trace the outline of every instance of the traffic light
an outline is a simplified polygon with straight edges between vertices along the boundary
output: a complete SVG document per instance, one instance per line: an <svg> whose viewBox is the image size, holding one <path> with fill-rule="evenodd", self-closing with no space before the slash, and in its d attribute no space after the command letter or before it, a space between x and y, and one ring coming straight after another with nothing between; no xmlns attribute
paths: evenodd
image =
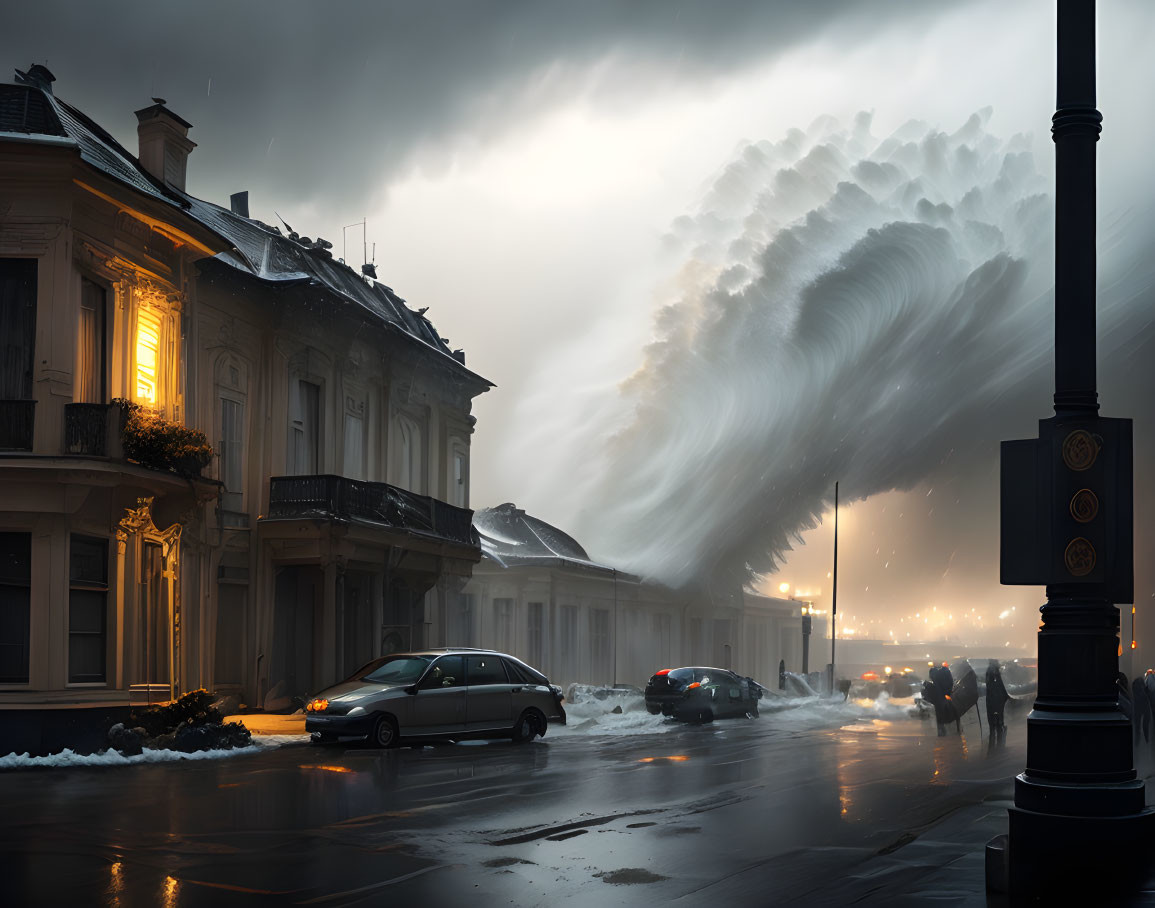
<svg viewBox="0 0 1155 908"><path fill-rule="evenodd" d="M1004 584L1064 586L1077 596L1081 587L1116 604L1133 602L1132 421L1127 419L1093 417L1040 420L1040 438L1002 444L1001 579Z"/></svg>

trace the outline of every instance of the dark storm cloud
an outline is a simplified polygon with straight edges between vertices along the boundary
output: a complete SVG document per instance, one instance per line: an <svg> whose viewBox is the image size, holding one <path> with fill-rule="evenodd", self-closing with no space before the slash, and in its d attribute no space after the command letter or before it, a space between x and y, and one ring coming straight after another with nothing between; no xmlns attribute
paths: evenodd
<svg viewBox="0 0 1155 908"><path fill-rule="evenodd" d="M599 101L629 103L630 95L662 80L700 81L773 56L795 43L825 35L867 34L889 19L919 15L928 4L905 0L879 5L850 0L682 2L639 0L607 2L394 2L390 3L214 2L183 3L129 2L47 2L6 4L0 50L8 68L46 61L58 78L57 94L84 110L135 150L133 111L158 94L195 127L190 136L200 145L190 163L190 190L219 200L233 189L253 190L255 211L266 212L278 202L322 200L341 209L364 199L399 169L415 164L436 169L446 164L445 140L485 141L518 118L580 91L595 91ZM613 61L599 79L590 77L591 63Z"/></svg>

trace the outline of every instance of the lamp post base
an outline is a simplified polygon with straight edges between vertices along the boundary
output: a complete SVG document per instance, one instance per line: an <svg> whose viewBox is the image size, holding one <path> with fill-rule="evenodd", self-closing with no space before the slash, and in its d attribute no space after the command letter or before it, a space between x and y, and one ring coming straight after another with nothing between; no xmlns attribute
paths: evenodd
<svg viewBox="0 0 1155 908"><path fill-rule="evenodd" d="M1133 814L1114 816L1075 816L1039 812L1011 806L1009 835L996 836L986 847L986 885L988 890L1010 894L1015 900L1062 895L1065 899L1078 894L1134 893L1153 871L1152 847L1155 842L1155 809L1147 808Z"/></svg>

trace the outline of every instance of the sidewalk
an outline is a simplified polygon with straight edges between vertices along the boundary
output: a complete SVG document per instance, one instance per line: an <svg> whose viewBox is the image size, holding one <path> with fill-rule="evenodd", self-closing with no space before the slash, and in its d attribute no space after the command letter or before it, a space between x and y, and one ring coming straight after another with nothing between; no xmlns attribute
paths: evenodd
<svg viewBox="0 0 1155 908"><path fill-rule="evenodd" d="M261 713L250 713L246 714L225 716L224 722L240 722L255 736L305 736L305 715L292 715Z"/></svg>
<svg viewBox="0 0 1155 908"><path fill-rule="evenodd" d="M985 846L994 836L1008 832L1008 809L1013 803L1013 786L1009 779L1004 791L977 804L962 807L876 851L857 848L827 848L781 855L677 900L688 905L757 904L757 894L766 891L769 880L778 888L787 883L780 904L824 908L847 905L910 908L931 904L961 908L1000 908L1021 903L985 890ZM1122 900L1105 900L1102 905L1155 906L1155 869L1144 890Z"/></svg>

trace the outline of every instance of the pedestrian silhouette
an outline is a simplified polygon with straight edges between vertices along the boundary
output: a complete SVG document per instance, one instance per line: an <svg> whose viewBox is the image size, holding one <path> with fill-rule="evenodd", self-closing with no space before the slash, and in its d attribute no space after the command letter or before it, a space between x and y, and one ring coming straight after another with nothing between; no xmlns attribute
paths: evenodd
<svg viewBox="0 0 1155 908"><path fill-rule="evenodd" d="M1152 711L1151 704L1144 678L1136 677L1132 683L1132 717L1135 743L1139 742L1140 733L1144 741L1150 741L1150 732L1152 720Z"/></svg>
<svg viewBox="0 0 1155 908"><path fill-rule="evenodd" d="M1010 698L1007 692L996 660L991 660L986 671L986 707L989 730L989 749L1005 746L1006 727L1004 719L1004 713L1005 705Z"/></svg>
<svg viewBox="0 0 1155 908"><path fill-rule="evenodd" d="M946 736L946 722L958 720L951 703L951 694L954 684L954 680L948 666L944 664L931 669L929 676L930 680L924 684L924 695L934 705L939 736Z"/></svg>

